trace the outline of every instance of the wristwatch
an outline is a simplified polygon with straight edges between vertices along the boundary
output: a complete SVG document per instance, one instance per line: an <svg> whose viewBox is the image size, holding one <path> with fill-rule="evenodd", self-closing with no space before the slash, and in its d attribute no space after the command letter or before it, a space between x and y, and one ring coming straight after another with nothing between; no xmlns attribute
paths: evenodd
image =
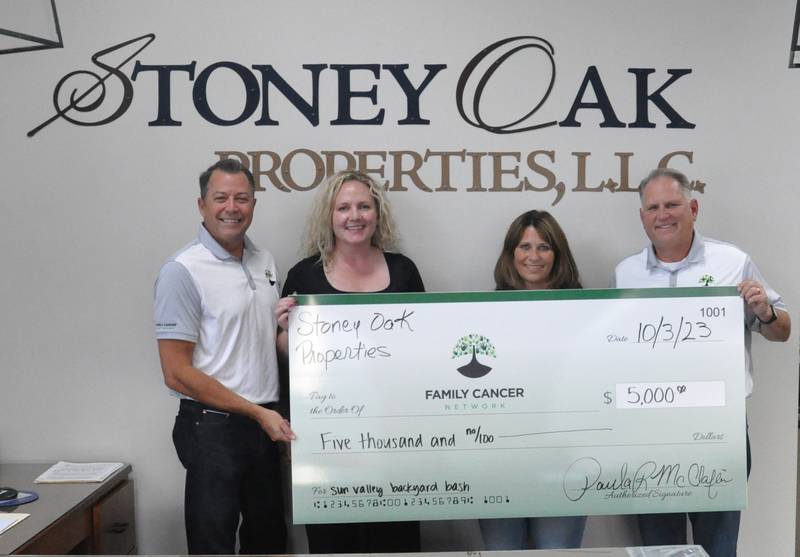
<svg viewBox="0 0 800 557"><path fill-rule="evenodd" d="M765 325L770 324L777 320L778 317L772 304L770 304L771 316L768 320L764 321L759 318L761 317L756 316L759 321L760 321L762 325Z"/></svg>

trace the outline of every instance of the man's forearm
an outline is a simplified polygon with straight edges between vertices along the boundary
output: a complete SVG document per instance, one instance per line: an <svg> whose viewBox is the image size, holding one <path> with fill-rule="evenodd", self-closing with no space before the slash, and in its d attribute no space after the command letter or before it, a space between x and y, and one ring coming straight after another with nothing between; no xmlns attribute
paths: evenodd
<svg viewBox="0 0 800 557"><path fill-rule="evenodd" d="M243 415L256 419L258 406L246 400L223 385L217 380L207 375L201 371L191 366L184 366L172 372L173 381L167 384L172 389L201 403L217 409Z"/></svg>
<svg viewBox="0 0 800 557"><path fill-rule="evenodd" d="M762 323L760 327L760 332L767 340L783 342L789 338L791 331L791 322L788 312L778 309L774 309L777 319L771 323Z"/></svg>

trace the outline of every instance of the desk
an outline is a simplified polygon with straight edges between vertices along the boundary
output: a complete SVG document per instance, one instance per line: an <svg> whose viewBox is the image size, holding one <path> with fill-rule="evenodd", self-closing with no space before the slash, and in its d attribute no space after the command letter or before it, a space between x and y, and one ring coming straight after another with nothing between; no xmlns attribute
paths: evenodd
<svg viewBox="0 0 800 557"><path fill-rule="evenodd" d="M39 494L39 500L14 508L3 508L9 512L23 512L31 515L0 535L0 554L131 554L136 552L133 506L133 481L128 479L131 469L130 465L125 466L101 483L34 484L34 479L49 468L51 464L11 463L0 463L0 486L12 487L21 491L34 491Z"/></svg>

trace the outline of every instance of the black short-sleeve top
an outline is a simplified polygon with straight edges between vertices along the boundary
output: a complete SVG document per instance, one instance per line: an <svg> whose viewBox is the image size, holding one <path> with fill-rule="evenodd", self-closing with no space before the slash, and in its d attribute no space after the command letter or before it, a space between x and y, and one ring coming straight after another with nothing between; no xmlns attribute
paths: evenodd
<svg viewBox="0 0 800 557"><path fill-rule="evenodd" d="M338 290L329 283L325 275L322 262L317 254L302 260L289 270L282 292L283 297L293 294L334 294L351 293ZM422 279L416 266L410 258L398 253L384 252L384 256L389 270L390 282L388 287L378 292L425 292Z"/></svg>

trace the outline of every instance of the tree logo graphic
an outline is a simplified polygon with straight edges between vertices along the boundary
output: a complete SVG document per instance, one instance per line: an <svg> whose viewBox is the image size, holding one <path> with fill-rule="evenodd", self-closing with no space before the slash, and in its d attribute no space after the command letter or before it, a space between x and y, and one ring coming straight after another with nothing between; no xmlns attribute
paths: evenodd
<svg viewBox="0 0 800 557"><path fill-rule="evenodd" d="M452 358L471 355L471 359L469 363L458 368L459 373L470 378L478 378L484 376L490 372L492 368L479 362L477 359L478 354L496 358L496 350L490 339L484 336L476 334L469 334L458 339L458 340L452 351Z"/></svg>

